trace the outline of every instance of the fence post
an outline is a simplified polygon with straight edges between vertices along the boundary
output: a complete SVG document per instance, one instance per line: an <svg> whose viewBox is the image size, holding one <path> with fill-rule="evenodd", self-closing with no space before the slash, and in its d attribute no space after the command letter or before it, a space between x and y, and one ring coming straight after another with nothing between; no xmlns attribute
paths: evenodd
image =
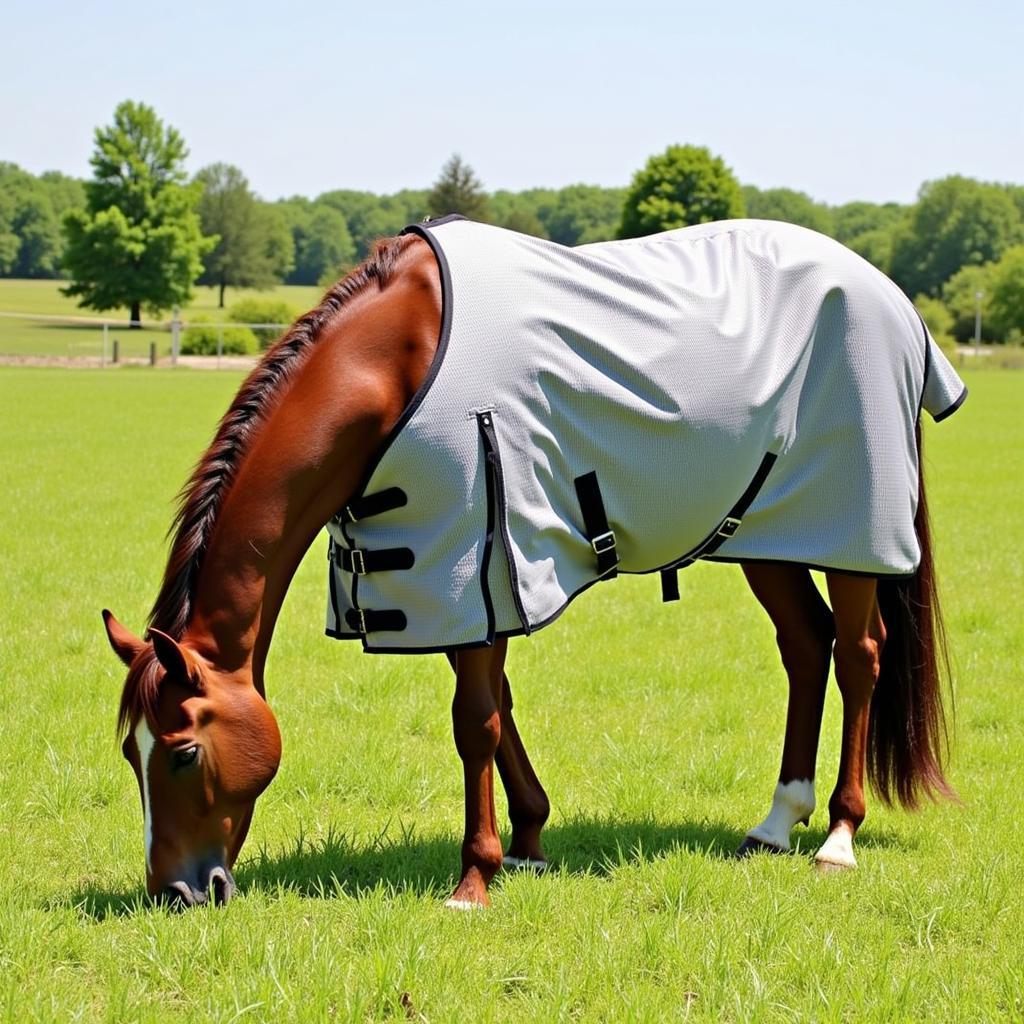
<svg viewBox="0 0 1024 1024"><path fill-rule="evenodd" d="M112 364L119 364L119 339L113 339L112 358Z"/></svg>
<svg viewBox="0 0 1024 1024"><path fill-rule="evenodd" d="M171 344L172 354L171 359L172 365L177 365L180 348L180 330L181 326L180 317L180 309L176 305L173 309L171 325L172 345Z"/></svg>
<svg viewBox="0 0 1024 1024"><path fill-rule="evenodd" d="M108 349L108 341L109 327L108 323L104 321L102 325L102 338L101 361L101 367L105 369Z"/></svg>
<svg viewBox="0 0 1024 1024"><path fill-rule="evenodd" d="M151 340L149 348L149 365L154 368L157 364L157 343Z"/></svg>

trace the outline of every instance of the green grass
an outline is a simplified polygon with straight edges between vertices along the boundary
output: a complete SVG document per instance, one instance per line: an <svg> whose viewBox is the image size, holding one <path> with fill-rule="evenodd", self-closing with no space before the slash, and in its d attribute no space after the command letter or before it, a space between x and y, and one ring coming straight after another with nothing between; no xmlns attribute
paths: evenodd
<svg viewBox="0 0 1024 1024"><path fill-rule="evenodd" d="M217 1021L429 1020L433 1021L965 1021L1023 1018L1020 918L1024 873L1024 671L1021 393L1024 377L1003 372L971 375L972 399L951 421L927 431L926 456L939 559L957 673L958 737L952 777L964 800L911 815L870 803L854 873L819 878L806 856L825 835L827 798L838 760L838 700L830 693L819 765L819 808L793 857L733 860L727 855L767 808L777 769L785 711L785 685L768 625L734 567L699 565L682 575L682 602L661 606L656 579L627 579L591 590L548 630L511 644L510 666L520 727L554 805L546 846L555 868L547 877L499 877L489 912L457 915L440 906L457 871L463 789L449 727L450 677L443 659L370 657L323 637L324 551L319 541L303 564L283 612L267 678L286 744L281 772L261 802L237 875L241 892L228 908L172 915L142 902L142 824L136 783L113 741L115 708L123 673L103 637L98 610L106 605L140 631L161 570L171 499L237 384L237 376L143 370L111 374L0 368L0 486L5 498L0 544L0 1015L4 1020Z"/></svg>
<svg viewBox="0 0 1024 1024"><path fill-rule="evenodd" d="M90 325L60 325L0 317L0 355L99 356L102 343L101 329ZM126 321L130 317L127 309L107 311L102 314L78 307L77 300L61 295L60 289L66 282L47 280L0 279L0 311L60 317L82 316ZM317 304L323 289L301 286L280 286L262 293L251 289L227 289L226 306L249 297L280 299L289 303L300 313ZM161 355L170 351L170 334L165 330L111 328L109 337L119 339L125 358L147 356L151 341L156 341ZM183 321L199 315L217 320L226 319L226 311L218 308L218 292L217 288L197 287L191 303L180 311Z"/></svg>

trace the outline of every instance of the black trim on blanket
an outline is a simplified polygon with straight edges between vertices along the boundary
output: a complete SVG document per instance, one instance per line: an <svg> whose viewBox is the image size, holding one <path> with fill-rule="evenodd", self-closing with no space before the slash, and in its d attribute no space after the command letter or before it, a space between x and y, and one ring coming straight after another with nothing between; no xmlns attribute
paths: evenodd
<svg viewBox="0 0 1024 1024"><path fill-rule="evenodd" d="M924 369L921 392L917 405L917 414L916 421L920 421L921 415L923 408L924 396L927 389L929 372L931 367L931 346L929 342L930 335L926 323L915 305L914 310L919 320L924 338Z"/></svg>
<svg viewBox="0 0 1024 1024"><path fill-rule="evenodd" d="M494 422L494 410L477 413L477 420L484 443L486 460L493 473L497 508L496 512L507 561L509 566L510 584L516 611L524 630L524 635L529 635L531 628L521 598L518 575L513 553L507 519L507 500L498 442ZM488 637L493 639L493 608L490 613ZM490 603L489 591L486 597Z"/></svg>
<svg viewBox="0 0 1024 1024"><path fill-rule="evenodd" d="M741 564L746 563L769 564L791 566L828 573L833 573L864 578L872 578L882 580L906 579L914 576L918 570L907 573L883 573L841 568L803 561L773 558L740 557L724 555L711 555L705 561L729 564Z"/></svg>
<svg viewBox="0 0 1024 1024"><path fill-rule="evenodd" d="M484 546L479 573L481 589L487 620L487 646L493 644L495 631L495 613L489 587L489 569L495 529L496 507L496 472L492 462L492 456L487 435L483 428L482 419L483 414L477 414L477 422L484 454L484 467L487 513Z"/></svg>
<svg viewBox="0 0 1024 1024"><path fill-rule="evenodd" d="M934 422L940 422L950 416L958 410L964 402L968 396L968 389L966 385L954 403L938 414L933 417Z"/></svg>
<svg viewBox="0 0 1024 1024"><path fill-rule="evenodd" d="M451 330L453 301L450 269L442 248L428 229L450 220L465 219L456 214L442 219L425 224L413 224L402 230L401 234L416 234L425 240L431 248L439 267L442 296L442 311L438 344L432 362L422 383L394 425L378 451L368 464L353 494L361 497L384 456L427 395L440 370L448 345Z"/></svg>

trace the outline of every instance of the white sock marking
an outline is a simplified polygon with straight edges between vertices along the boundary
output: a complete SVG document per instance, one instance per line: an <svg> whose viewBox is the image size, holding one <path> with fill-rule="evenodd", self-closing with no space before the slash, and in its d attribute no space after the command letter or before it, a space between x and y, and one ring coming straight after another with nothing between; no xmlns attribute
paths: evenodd
<svg viewBox="0 0 1024 1024"><path fill-rule="evenodd" d="M852 845L853 831L847 822L840 822L828 836L815 856L817 862L845 867L857 867Z"/></svg>
<svg viewBox="0 0 1024 1024"><path fill-rule="evenodd" d="M446 908L465 912L483 909L482 905L470 901L464 900L448 899L445 903Z"/></svg>
<svg viewBox="0 0 1024 1024"><path fill-rule="evenodd" d="M155 739L148 726L144 714L140 719L135 731L135 737L139 752L143 797L144 821L144 839L147 870L151 871L152 819L148 772L151 755L155 745Z"/></svg>
<svg viewBox="0 0 1024 1024"><path fill-rule="evenodd" d="M815 807L814 786L813 779L806 780L793 780L785 784L779 782L776 787L771 810L764 821L748 832L748 836L783 850L790 850L790 833L796 823L811 815Z"/></svg>
<svg viewBox="0 0 1024 1024"><path fill-rule="evenodd" d="M530 858L520 858L507 855L503 857L503 867L507 870L529 869L538 873L544 873L548 868L548 863L543 860L538 860Z"/></svg>

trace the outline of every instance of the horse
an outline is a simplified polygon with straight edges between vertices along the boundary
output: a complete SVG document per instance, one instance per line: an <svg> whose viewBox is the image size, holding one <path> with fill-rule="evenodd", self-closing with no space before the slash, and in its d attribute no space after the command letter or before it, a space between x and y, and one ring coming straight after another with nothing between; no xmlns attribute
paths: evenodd
<svg viewBox="0 0 1024 1024"><path fill-rule="evenodd" d="M118 712L123 754L135 773L142 801L147 893L178 908L230 899L236 887L231 873L251 823L255 802L275 775L281 756L281 736L265 695L265 664L279 611L299 561L326 524L332 524L331 556L364 588L369 554L343 542L357 522L402 504L405 495L366 494L367 483L433 383L451 325L451 272L431 222L377 243L371 255L285 332L245 379L180 494L166 569L142 639L103 610L108 642L128 670ZM823 870L855 867L853 839L865 816L865 771L881 799L913 809L923 797L953 796L945 775L947 719L943 698L944 633L934 574L923 474L917 472L906 504L918 550L895 576L824 565L828 603L816 587L807 561L727 555L729 540L743 536L743 502L722 504L709 537L690 543L708 524L677 528L688 558L652 559L635 571L662 570L668 598L675 569L699 558L739 561L751 591L771 620L790 689L779 777L768 816L748 833L737 854L789 851L791 831L813 813L816 756L831 661L842 700L842 742L837 781L829 802L829 833L814 859ZM488 905L487 886L500 869L547 867L540 836L551 809L514 721L511 685L504 668L509 637L531 629L501 629L501 612L487 602L487 633L437 637L454 673L453 730L466 788L460 877L446 905L460 910ZM481 578L499 574L515 592L515 540L495 518L495 499L515 483L501 474L489 406L472 412L466 451L481 454L488 512L485 553L459 583L481 593ZM628 568L630 527L586 497L577 477L584 522L561 530L597 563L577 590ZM374 628L399 637L401 613L338 607L332 575L332 626L367 643ZM512 839L502 848L493 799L495 765L508 797ZM920 397L907 401L911 442L902 460L920 466ZM935 356L924 331L915 387L934 390ZM377 552L384 570L414 556ZM609 274L605 248L587 266ZM570 268L582 267L582 250L567 250ZM874 515L869 528L885 534L888 524ZM757 538L756 502L748 517ZM645 283L639 291L662 301ZM548 261L554 249L536 250Z"/></svg>

